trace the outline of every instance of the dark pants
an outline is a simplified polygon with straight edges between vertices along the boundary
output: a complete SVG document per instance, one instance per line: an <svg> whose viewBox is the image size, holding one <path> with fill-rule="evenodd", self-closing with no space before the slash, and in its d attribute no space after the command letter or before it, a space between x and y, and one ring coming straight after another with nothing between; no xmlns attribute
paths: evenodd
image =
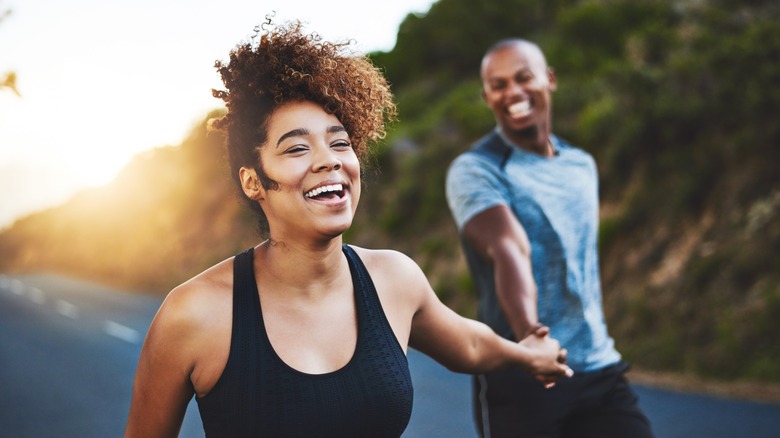
<svg viewBox="0 0 780 438"><path fill-rule="evenodd" d="M567 438L653 438L649 422L637 405L637 397L624 377L628 364L621 363L601 370L588 373L578 373L569 379L560 379L554 388L547 389L525 372L517 370L504 370L474 377L474 408L478 433L484 438L522 437Z"/></svg>

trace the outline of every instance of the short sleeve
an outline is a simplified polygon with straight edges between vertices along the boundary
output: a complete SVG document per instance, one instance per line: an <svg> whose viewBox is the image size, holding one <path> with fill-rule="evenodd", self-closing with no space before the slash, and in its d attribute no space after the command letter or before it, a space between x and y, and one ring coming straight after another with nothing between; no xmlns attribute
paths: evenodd
<svg viewBox="0 0 780 438"><path fill-rule="evenodd" d="M497 170L496 166L472 153L466 153L455 159L448 170L446 181L446 197L451 212L459 231L476 215L492 207L500 205L510 205L510 199L506 184L502 181L502 177Z"/></svg>

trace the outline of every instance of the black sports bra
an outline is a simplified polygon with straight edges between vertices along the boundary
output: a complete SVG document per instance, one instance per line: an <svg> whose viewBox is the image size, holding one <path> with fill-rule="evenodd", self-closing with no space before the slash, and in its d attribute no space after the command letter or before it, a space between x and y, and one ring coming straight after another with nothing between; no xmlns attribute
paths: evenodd
<svg viewBox="0 0 780 438"><path fill-rule="evenodd" d="M265 330L253 265L253 248L236 256L234 260L233 317L230 353L225 369L214 388L203 398L196 397L206 437L399 437L407 426L412 410L413 392L407 359L386 318L373 283L364 265L352 248L343 244L343 251L348 260L354 290L358 324L357 344L353 357L344 367L331 373L312 375L295 370L282 361L272 347Z"/></svg>

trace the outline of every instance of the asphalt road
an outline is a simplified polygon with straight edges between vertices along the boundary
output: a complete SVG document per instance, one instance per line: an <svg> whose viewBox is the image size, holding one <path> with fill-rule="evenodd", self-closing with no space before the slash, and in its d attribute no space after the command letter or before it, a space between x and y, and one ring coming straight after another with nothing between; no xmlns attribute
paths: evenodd
<svg viewBox="0 0 780 438"><path fill-rule="evenodd" d="M153 316L161 302L160 298L125 293L93 284L50 275L12 277L0 275L0 437L20 438L61 437L122 437L129 406L133 378L143 337ZM641 405L650 419L658 438L693 437L723 438L740 437L780 437L780 405L745 402L636 386ZM404 438L472 438L476 436L471 415L469 376L452 373L418 352L410 349L409 358L415 391L414 410ZM194 401L188 410L181 432L182 437L204 437Z"/></svg>

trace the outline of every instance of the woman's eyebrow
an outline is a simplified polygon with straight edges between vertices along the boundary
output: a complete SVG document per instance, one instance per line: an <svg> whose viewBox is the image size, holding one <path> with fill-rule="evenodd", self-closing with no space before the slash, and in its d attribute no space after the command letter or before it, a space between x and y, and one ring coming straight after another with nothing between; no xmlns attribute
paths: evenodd
<svg viewBox="0 0 780 438"><path fill-rule="evenodd" d="M299 129L294 129L284 134L278 139L277 144L277 148L281 143L281 142L288 138L294 137L301 136L309 135L309 131L307 129L303 128L297 128Z"/></svg>
<svg viewBox="0 0 780 438"><path fill-rule="evenodd" d="M292 137L305 136L311 133L305 128L298 128L290 131L284 134L278 139L277 143L277 147L285 140ZM339 125L336 125L327 127L327 133L346 132L346 130L343 126Z"/></svg>

